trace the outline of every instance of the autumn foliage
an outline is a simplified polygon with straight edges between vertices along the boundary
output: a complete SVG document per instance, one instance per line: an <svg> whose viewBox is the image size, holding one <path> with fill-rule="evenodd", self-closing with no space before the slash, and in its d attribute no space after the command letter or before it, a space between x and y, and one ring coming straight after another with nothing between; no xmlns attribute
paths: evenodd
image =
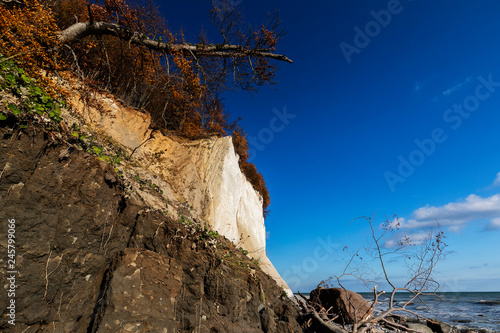
<svg viewBox="0 0 500 333"><path fill-rule="evenodd" d="M240 157L240 167L249 180L262 195L266 211L270 202L269 195L264 179L253 164L248 161L248 144L244 131L228 121L228 116L219 97L230 81L245 89L250 89L253 81L257 86L270 81L274 75L274 68L267 59L257 58L249 65L244 62L249 59L210 57L200 59L177 51L166 53L152 50L144 46L134 45L117 36L91 36L69 43L61 43L58 38L59 32L78 22L98 21L115 23L155 40L173 45L185 43L182 32L174 33L167 29L164 20L153 3L147 0L128 3L123 0L60 0L56 1L42 0L30 0L21 8L0 6L0 53L5 57L11 57L34 76L43 78L42 73L57 70L69 70L76 74L86 88L110 92L131 106L150 113L155 129L193 139L215 136L232 135L236 151ZM277 41L277 37L272 30L264 26L250 33L246 48L251 43L257 47L266 46L273 49ZM202 33L198 43L209 45ZM226 67L229 62L234 67ZM232 80L227 79L232 74ZM239 34L234 32L233 37Z"/></svg>
<svg viewBox="0 0 500 333"><path fill-rule="evenodd" d="M0 53L6 58L12 59L18 63L32 76L47 83L48 80L42 75L43 71L49 71L57 69L57 59L54 52L60 47L57 37L58 28L54 19L53 12L37 0L28 1L25 8L7 8L0 5Z"/></svg>

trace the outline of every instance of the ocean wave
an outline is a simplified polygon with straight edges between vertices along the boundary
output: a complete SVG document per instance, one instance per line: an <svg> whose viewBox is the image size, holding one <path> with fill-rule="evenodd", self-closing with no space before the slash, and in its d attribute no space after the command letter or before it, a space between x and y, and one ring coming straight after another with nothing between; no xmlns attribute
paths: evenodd
<svg viewBox="0 0 500 333"><path fill-rule="evenodd" d="M489 306L496 305L500 305L500 301L483 300L481 300L477 302L474 302L474 304L489 305Z"/></svg>

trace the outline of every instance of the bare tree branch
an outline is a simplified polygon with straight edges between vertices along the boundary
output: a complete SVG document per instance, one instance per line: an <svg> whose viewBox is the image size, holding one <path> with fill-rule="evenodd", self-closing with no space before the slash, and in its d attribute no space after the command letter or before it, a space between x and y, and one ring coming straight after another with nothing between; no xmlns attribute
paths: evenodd
<svg viewBox="0 0 500 333"><path fill-rule="evenodd" d="M68 42L77 41L89 36L99 36L108 35L115 36L132 44L144 46L150 49L168 54L179 52L187 56L206 57L228 57L241 58L251 56L268 58L286 62L293 63L293 61L284 55L273 53L266 49L252 49L244 47L240 45L229 45L225 44L213 45L205 45L199 44L195 45L183 44L176 44L172 45L164 42L152 40L145 35L115 23L101 22L81 22L72 25L59 33L59 39L63 42Z"/></svg>
<svg viewBox="0 0 500 333"><path fill-rule="evenodd" d="M444 242L444 235L437 224L439 230L435 231L431 229L426 240L422 243L414 244L409 236L405 236L393 244L397 247L392 250L388 250L383 247L385 236L399 230L400 223L396 219L391 220L387 219L381 226L381 232L374 225L374 216L370 217L365 216L357 219L364 219L369 224L372 246L361 248L352 254L345 246L344 250L349 256L343 271L339 276L335 276L338 285L347 292L342 283L342 279L348 277L354 277L367 285L375 282L379 277L369 278L365 275L367 269L361 256L362 250L365 255L371 255L379 267L380 275L392 289L389 298L389 303L387 308L373 317L365 318L357 318L352 327L352 333L364 333L377 323L388 325L410 332L417 332L402 325L388 322L386 318L400 312L420 318L425 318L412 310L406 309L409 305L418 300L427 307L430 307L421 296L428 296L441 297L436 293L440 286L434 277L437 264L446 257L444 250L447 245ZM388 254L407 258L408 280L402 287L398 287L391 279L386 263ZM369 310L374 310L379 298L385 291L377 292L377 284L373 285L374 299ZM396 292L404 291L409 294L408 299L395 305ZM317 287L323 286L332 287L330 282L333 278L323 281Z"/></svg>
<svg viewBox="0 0 500 333"><path fill-rule="evenodd" d="M326 322L321 318L316 310L312 309L312 314L315 321L323 330L328 330L329 332L338 333L347 333L347 331L341 328L334 325L330 324Z"/></svg>
<svg viewBox="0 0 500 333"><path fill-rule="evenodd" d="M299 302L304 308L306 310L312 315L313 320L316 324L320 328L321 332L340 333L348 333L347 331L337 326L325 321L316 310L310 303L305 296L300 293L300 290L298 293L302 298L303 300L299 299Z"/></svg>

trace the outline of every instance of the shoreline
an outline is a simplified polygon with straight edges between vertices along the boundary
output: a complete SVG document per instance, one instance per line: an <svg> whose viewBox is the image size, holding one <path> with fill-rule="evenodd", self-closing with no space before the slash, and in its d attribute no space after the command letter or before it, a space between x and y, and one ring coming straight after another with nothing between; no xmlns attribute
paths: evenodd
<svg viewBox="0 0 500 333"><path fill-rule="evenodd" d="M439 292L440 299L434 296L424 295L423 300L427 303L417 302L408 305L407 309L415 312L423 318L442 323L449 326L457 332L466 333L478 332L485 333L500 333L500 292ZM375 308L373 313L378 313L388 308L388 298L381 298ZM428 324L400 311L394 314L407 318L408 322L413 322L423 324ZM395 302L400 303L404 302L408 293L396 293ZM360 293L371 305L373 294L368 292ZM304 296L309 298L309 293L305 293ZM448 333L444 331L436 333Z"/></svg>

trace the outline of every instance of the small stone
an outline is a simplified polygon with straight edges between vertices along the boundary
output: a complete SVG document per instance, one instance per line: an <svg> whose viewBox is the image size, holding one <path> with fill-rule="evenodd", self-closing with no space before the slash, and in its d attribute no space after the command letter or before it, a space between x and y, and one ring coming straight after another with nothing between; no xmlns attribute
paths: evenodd
<svg viewBox="0 0 500 333"><path fill-rule="evenodd" d="M371 333L384 333L384 330L383 330L379 328L374 327L372 328L371 329Z"/></svg>
<svg viewBox="0 0 500 333"><path fill-rule="evenodd" d="M268 332L273 333L277 332L277 328L276 324L275 315L274 311L267 307L260 312L261 318L261 324L264 331L264 332Z"/></svg>
<svg viewBox="0 0 500 333"><path fill-rule="evenodd" d="M109 171L106 171L104 177L106 182L111 185L117 183L117 179L114 174Z"/></svg>
<svg viewBox="0 0 500 333"><path fill-rule="evenodd" d="M414 323L409 323L408 322L407 327L413 330L418 331L424 333L433 333L432 329L431 329L427 326L422 324Z"/></svg>

